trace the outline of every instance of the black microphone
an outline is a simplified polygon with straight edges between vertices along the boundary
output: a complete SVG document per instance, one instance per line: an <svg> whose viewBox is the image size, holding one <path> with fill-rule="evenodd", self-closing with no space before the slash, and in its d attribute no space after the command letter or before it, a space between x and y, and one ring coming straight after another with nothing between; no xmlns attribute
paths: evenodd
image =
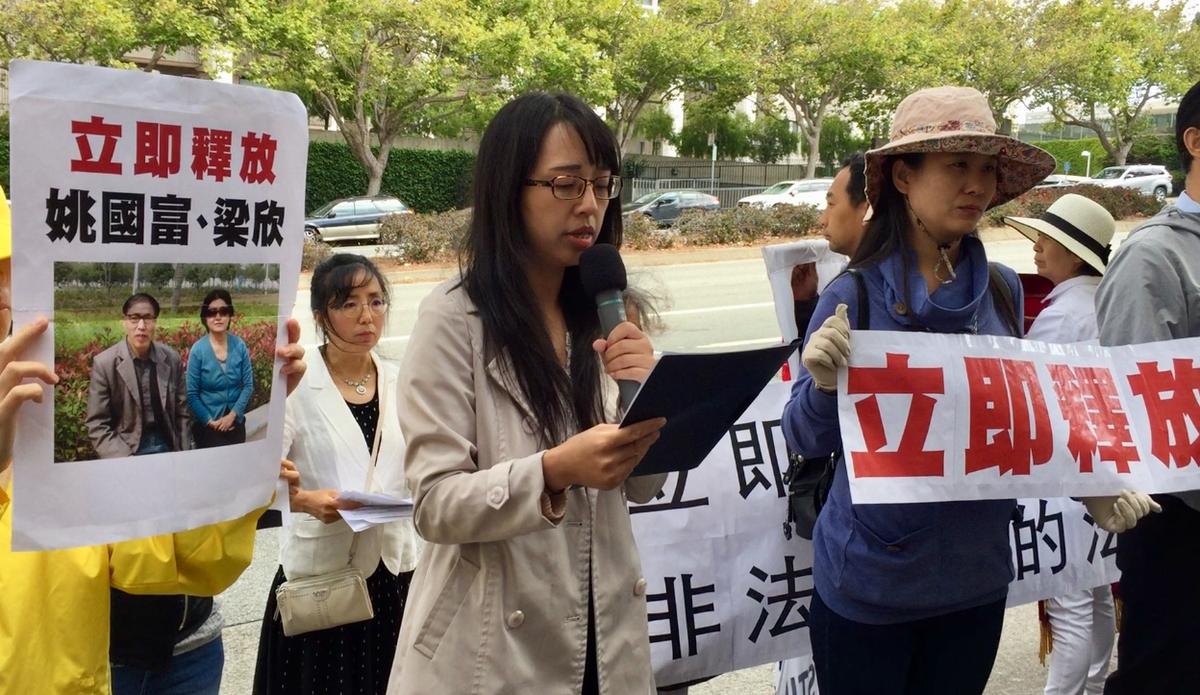
<svg viewBox="0 0 1200 695"><path fill-rule="evenodd" d="M627 320L623 293L627 286L626 270L617 248L609 244L596 244L582 253L580 259L580 280L586 294L595 299L603 336L607 338L617 324ZM622 403L627 408L631 403L640 386L639 382L628 380L617 380Z"/></svg>

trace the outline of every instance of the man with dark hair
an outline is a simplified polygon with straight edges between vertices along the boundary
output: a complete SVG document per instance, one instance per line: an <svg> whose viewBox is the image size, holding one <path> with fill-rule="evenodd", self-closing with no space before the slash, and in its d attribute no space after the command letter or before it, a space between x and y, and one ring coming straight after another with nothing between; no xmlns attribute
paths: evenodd
<svg viewBox="0 0 1200 695"><path fill-rule="evenodd" d="M1118 647L1118 670L1107 679L1105 695L1195 692L1200 682L1200 587L1200 490L1153 496L1164 511L1148 516L1118 538L1117 563L1122 572L1121 592L1124 608ZM1186 176L1186 188L1177 201L1138 227L1118 249L1097 292L1097 310L1102 345L1123 345L1200 336L1200 162L1200 82L1184 95L1177 114L1176 143ZM1168 432L1173 438L1172 458L1183 456L1188 460L1146 461L1144 465L1188 466L1200 457L1186 427ZM1195 399L1194 382L1174 392ZM1200 426L1195 412L1188 414L1193 431ZM1175 369L1177 378L1186 379L1187 369Z"/></svg>
<svg viewBox="0 0 1200 695"><path fill-rule="evenodd" d="M147 293L137 293L127 299L122 308L125 338L97 355L93 360L87 404L86 425L90 440L99 458L112 458L190 449L190 415L187 405L185 375L179 354L171 348L153 341L160 308L156 299Z"/></svg>
<svg viewBox="0 0 1200 695"><path fill-rule="evenodd" d="M833 252L852 257L857 248L865 229L864 219L869 208L866 197L865 158L861 153L855 153L844 161L826 194L826 207L818 221L818 226ZM798 334L803 338L817 301L817 276L815 263L797 264L792 270L791 281Z"/></svg>

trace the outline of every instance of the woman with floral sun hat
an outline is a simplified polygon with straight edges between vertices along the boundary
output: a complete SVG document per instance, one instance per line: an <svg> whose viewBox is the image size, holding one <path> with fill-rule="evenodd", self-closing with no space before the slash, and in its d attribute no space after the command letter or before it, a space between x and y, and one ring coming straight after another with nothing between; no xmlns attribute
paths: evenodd
<svg viewBox="0 0 1200 695"><path fill-rule="evenodd" d="M847 361L852 328L1020 336L1015 307L1021 306L1021 287L1012 269L989 264L975 230L986 211L1027 191L1055 168L1051 154L998 133L984 95L971 88L942 87L918 91L901 102L894 117L890 142L866 154L867 197L872 209L865 234L846 273L829 283L810 322L802 356L803 367L784 412L784 431L790 447L805 458L842 454L837 413L837 369ZM911 693L981 694L991 671L1000 636L1011 569L1008 531L1015 500L903 504L853 505L845 466L838 459L834 481L814 532L814 585L809 624L820 692L824 695ZM868 305L859 307L859 282Z"/></svg>

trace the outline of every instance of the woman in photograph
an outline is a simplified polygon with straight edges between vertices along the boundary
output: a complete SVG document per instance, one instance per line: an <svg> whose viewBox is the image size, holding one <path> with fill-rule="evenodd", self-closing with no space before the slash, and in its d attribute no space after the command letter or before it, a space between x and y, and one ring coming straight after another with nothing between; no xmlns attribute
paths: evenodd
<svg viewBox="0 0 1200 695"><path fill-rule="evenodd" d="M665 423L661 418L618 429L615 379L644 380L654 361L650 340L632 323L625 321L603 336L594 301L583 292L578 265L582 252L596 243L621 243L619 155L615 137L593 110L574 96L531 92L502 107L481 137L473 182L473 213L461 260L462 276L438 286L422 303L402 364L399 384L400 420L407 441L406 476L415 494L415 524L428 545L413 582L389 688L391 695L450 693L647 693L653 691L644 580L628 511L628 501L647 502L660 490L665 476L629 477Z"/></svg>
<svg viewBox="0 0 1200 695"><path fill-rule="evenodd" d="M260 638L253 692L259 695L380 695L386 690L409 585L422 546L410 519L392 521L355 533L339 515L339 510L357 506L338 497L340 491L383 492L406 500L410 495L404 481L404 444L397 417L396 367L379 359L375 352L386 322L390 296L385 278L370 260L355 254L336 254L323 262L313 271L310 293L314 321L324 340L317 359L311 359L303 382L287 401L283 450L299 471L305 486L293 499L293 522L284 532L280 567L269 593ZM365 579L374 618L287 637L277 611L276 589L286 581L326 574L350 567L357 568Z"/></svg>
<svg viewBox="0 0 1200 695"><path fill-rule="evenodd" d="M193 416L193 439L195 448L207 448L244 443L246 439L245 414L255 386L250 354L245 342L231 332L235 311L230 292L218 287L205 295L199 315L207 333L190 348L187 369L187 400Z"/></svg>

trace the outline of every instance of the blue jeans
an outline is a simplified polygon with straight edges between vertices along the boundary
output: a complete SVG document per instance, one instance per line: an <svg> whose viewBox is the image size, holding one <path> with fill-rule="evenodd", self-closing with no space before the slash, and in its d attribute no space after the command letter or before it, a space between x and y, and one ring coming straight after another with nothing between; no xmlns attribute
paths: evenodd
<svg viewBox="0 0 1200 695"><path fill-rule="evenodd" d="M113 665L112 670L112 695L218 695L223 667L224 656L222 641L219 637L198 648L173 657L168 671L157 672L131 667Z"/></svg>
<svg viewBox="0 0 1200 695"><path fill-rule="evenodd" d="M171 450L165 438L156 430L152 430L144 433L140 440L138 449L132 455L141 455L161 453L167 452Z"/></svg>

